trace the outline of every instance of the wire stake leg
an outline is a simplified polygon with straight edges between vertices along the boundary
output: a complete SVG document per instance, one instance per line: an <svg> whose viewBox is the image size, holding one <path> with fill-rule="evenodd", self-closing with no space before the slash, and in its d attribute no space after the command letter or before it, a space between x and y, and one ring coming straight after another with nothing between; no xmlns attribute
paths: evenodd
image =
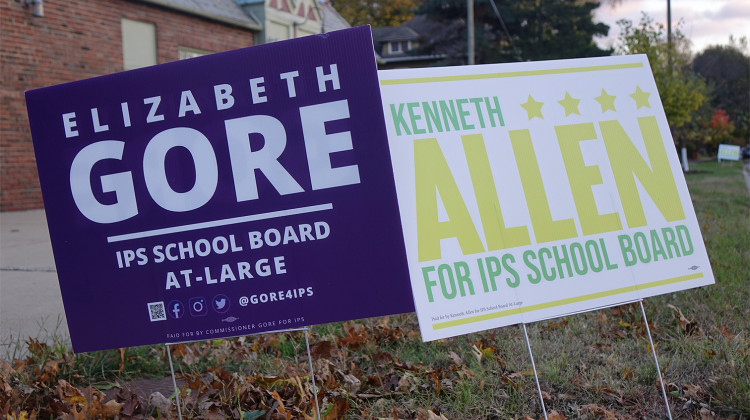
<svg viewBox="0 0 750 420"><path fill-rule="evenodd" d="M175 400L177 405L178 415L179 420L182 420L180 400L180 393L176 383L175 374L172 361L170 347L170 343L165 343L167 350L170 369L172 377L173 384L175 391Z"/></svg>
<svg viewBox="0 0 750 420"><path fill-rule="evenodd" d="M318 403L317 393L317 389L315 381L313 365L310 349L309 341L308 328L304 328L306 345L307 352L310 369L311 376L311 380L313 388L316 412L318 420L321 420L320 413Z"/></svg>
<svg viewBox="0 0 750 420"><path fill-rule="evenodd" d="M545 420L548 420L546 409L543 399L542 393L539 382L532 351L527 331L526 324L522 323L523 330L529 354L531 362L533 372L537 388L542 411L544 415Z"/></svg>
<svg viewBox="0 0 750 420"><path fill-rule="evenodd" d="M642 313L646 327L647 333L653 356L657 371L658 378L659 380L668 418L672 420L671 412L664 383L662 379L661 372L655 348L649 326L648 321L642 299L639 301Z"/></svg>

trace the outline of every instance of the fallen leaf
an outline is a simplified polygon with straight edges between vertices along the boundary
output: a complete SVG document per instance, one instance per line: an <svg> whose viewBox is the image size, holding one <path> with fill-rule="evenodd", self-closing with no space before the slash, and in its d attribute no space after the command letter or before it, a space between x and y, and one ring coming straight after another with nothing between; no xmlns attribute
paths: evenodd
<svg viewBox="0 0 750 420"><path fill-rule="evenodd" d="M64 420L87 420L87 417L82 409L79 413L74 407L70 412L62 414L61 419Z"/></svg>
<svg viewBox="0 0 750 420"><path fill-rule="evenodd" d="M269 393L272 397L278 404L278 405L279 406L275 407L280 413L284 414L287 412L286 411L284 407L284 402L280 395L279 395L277 391L270 391Z"/></svg>
<svg viewBox="0 0 750 420"><path fill-rule="evenodd" d="M56 388L55 393L58 397L61 400L74 405L80 404L86 406L86 399L78 389L66 381L62 379L60 379Z"/></svg>
<svg viewBox="0 0 750 420"><path fill-rule="evenodd" d="M124 371L125 365L125 348L119 348L120 362L118 373L120 373L120 374Z"/></svg>
<svg viewBox="0 0 750 420"><path fill-rule="evenodd" d="M218 410L220 409L214 407L214 408L210 410L206 413L204 414L204 418L207 420L225 420L226 416L222 413Z"/></svg>
<svg viewBox="0 0 750 420"><path fill-rule="evenodd" d="M440 379L435 372L430 372L429 375L432 380L435 384L435 394L440 395L441 388L440 387Z"/></svg>
<svg viewBox="0 0 750 420"><path fill-rule="evenodd" d="M461 358L453 351L449 351L449 356L452 360L455 365L460 366L464 363L463 362Z"/></svg>
<svg viewBox="0 0 750 420"><path fill-rule="evenodd" d="M149 398L149 402L153 407L157 408L162 416L168 416L168 414L172 404L162 393L158 392L153 392Z"/></svg>
<svg viewBox="0 0 750 420"><path fill-rule="evenodd" d="M343 378L346 384L347 391L351 394L356 394L359 390L361 386L361 381L353 375L347 374L343 374Z"/></svg>
<svg viewBox="0 0 750 420"><path fill-rule="evenodd" d="M349 403L346 399L342 398L336 398L333 402L329 411L323 416L323 420L337 420L343 418L345 414L349 408Z"/></svg>
<svg viewBox="0 0 750 420"><path fill-rule="evenodd" d="M101 413L104 418L114 418L119 417L124 403L119 403L115 400L111 400L106 403L102 405Z"/></svg>
<svg viewBox="0 0 750 420"><path fill-rule="evenodd" d="M693 399L699 401L703 400L703 391L699 385L695 385L688 383L684 383L682 389L684 395Z"/></svg>
<svg viewBox="0 0 750 420"><path fill-rule="evenodd" d="M552 410L547 416L547 420L565 420L565 416L563 414L559 413L555 410Z"/></svg>
<svg viewBox="0 0 750 420"><path fill-rule="evenodd" d="M563 319L562 321L558 322L550 322L542 326L542 329L546 331L559 328L568 324L567 320Z"/></svg>
<svg viewBox="0 0 750 420"><path fill-rule="evenodd" d="M472 345L472 346L471 350L473 355L477 358L477 362L480 363L481 363L482 358L483 354L481 350L475 345Z"/></svg>
<svg viewBox="0 0 750 420"><path fill-rule="evenodd" d="M700 420L713 420L717 418L715 414L709 410L705 408L701 408L699 411L700 416Z"/></svg>
<svg viewBox="0 0 750 420"><path fill-rule="evenodd" d="M338 340L338 344L349 348L355 350L359 348L370 340L370 336L365 333L361 328L357 331L353 328L347 328L347 335L343 337ZM360 324L353 324L361 326Z"/></svg>
<svg viewBox="0 0 750 420"><path fill-rule="evenodd" d="M316 359L323 358L328 359L333 358L336 351L335 345L330 341L320 341L314 345L311 349L310 353L311 357Z"/></svg>
<svg viewBox="0 0 750 420"><path fill-rule="evenodd" d="M138 398L136 394L128 390L121 389L117 394L117 398L123 400L123 406L121 410L121 414L129 417L134 415L138 407L139 403Z"/></svg>
<svg viewBox="0 0 750 420"><path fill-rule="evenodd" d="M406 374L399 381L398 386L398 390L405 392L409 391L411 386L409 378Z"/></svg>
<svg viewBox="0 0 750 420"><path fill-rule="evenodd" d="M609 411L604 407L598 404L589 404L581 406L582 412L594 415L605 420L618 420L614 412Z"/></svg>
<svg viewBox="0 0 750 420"><path fill-rule="evenodd" d="M427 416L427 420L449 420L444 415L440 414L436 414L432 411L431 410L427 410L426 412Z"/></svg>
<svg viewBox="0 0 750 420"><path fill-rule="evenodd" d="M678 313L678 325L686 335L692 335L698 329L698 325L696 321L692 320L688 320L679 308L671 304L667 304L667 307Z"/></svg>
<svg viewBox="0 0 750 420"><path fill-rule="evenodd" d="M733 336L728 330L727 328L723 323L719 328L719 330L723 336L724 335L727 339L731 340L734 338L734 334Z"/></svg>

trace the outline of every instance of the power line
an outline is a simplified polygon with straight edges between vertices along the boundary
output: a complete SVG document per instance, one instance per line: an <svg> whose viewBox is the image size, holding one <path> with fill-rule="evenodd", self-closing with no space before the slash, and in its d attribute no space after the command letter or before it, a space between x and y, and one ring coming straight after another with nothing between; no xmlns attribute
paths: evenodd
<svg viewBox="0 0 750 420"><path fill-rule="evenodd" d="M495 14L497 17L505 34L507 37L514 51L517 61L523 61L518 50L515 45L503 20L496 5L494 0L490 0L490 4L491 4Z"/></svg>

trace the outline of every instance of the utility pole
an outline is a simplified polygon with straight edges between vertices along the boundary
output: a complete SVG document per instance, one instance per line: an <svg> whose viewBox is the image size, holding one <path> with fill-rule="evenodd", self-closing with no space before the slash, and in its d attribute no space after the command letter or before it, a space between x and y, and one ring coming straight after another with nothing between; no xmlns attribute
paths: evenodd
<svg viewBox="0 0 750 420"><path fill-rule="evenodd" d="M468 52L467 51L468 58L468 65L475 65L475 49L474 26L474 0L467 0L467 24Z"/></svg>
<svg viewBox="0 0 750 420"><path fill-rule="evenodd" d="M667 0L667 31L668 29L667 38L667 45L668 49L667 53L668 67L671 76L672 66L672 48L673 50L672 42L671 19L671 0Z"/></svg>
<svg viewBox="0 0 750 420"><path fill-rule="evenodd" d="M669 79L673 77L673 68L672 57L674 48L672 40L671 21L671 0L667 0L667 53L668 75ZM683 139L679 137L678 142L680 150L680 155L682 163L683 172L688 172L689 168L687 152ZM671 131L671 124L670 129Z"/></svg>

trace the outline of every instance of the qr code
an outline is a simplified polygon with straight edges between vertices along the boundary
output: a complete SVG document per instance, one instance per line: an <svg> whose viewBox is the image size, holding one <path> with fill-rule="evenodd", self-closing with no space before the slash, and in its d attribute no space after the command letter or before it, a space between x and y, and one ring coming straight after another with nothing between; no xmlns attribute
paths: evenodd
<svg viewBox="0 0 750 420"><path fill-rule="evenodd" d="M148 303L149 315L151 322L157 321L166 320L166 315L165 308L163 300L162 302L156 302Z"/></svg>

